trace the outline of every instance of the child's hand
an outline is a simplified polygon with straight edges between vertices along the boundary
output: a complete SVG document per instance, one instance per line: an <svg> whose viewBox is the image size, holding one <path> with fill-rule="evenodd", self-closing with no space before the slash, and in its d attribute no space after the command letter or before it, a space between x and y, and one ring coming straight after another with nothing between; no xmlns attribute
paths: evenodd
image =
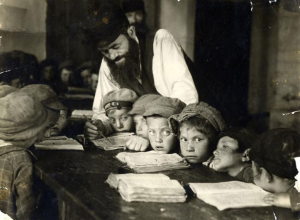
<svg viewBox="0 0 300 220"><path fill-rule="evenodd" d="M149 140L139 136L133 136L132 138L127 141L125 145L129 150L138 151L145 151L150 145Z"/></svg>
<svg viewBox="0 0 300 220"><path fill-rule="evenodd" d="M291 208L290 197L288 193L273 193L275 194L270 194L266 195L264 199L263 199L265 203L276 206L286 208Z"/></svg>

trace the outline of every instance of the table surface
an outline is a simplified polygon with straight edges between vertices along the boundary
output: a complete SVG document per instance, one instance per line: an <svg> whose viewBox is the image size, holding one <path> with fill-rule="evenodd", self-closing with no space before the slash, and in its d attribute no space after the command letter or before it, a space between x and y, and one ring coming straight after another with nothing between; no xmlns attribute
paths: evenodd
<svg viewBox="0 0 300 220"><path fill-rule="evenodd" d="M211 206L194 196L189 196L185 203L151 203L135 202L129 203L122 199L120 195L105 182L110 172L119 173L121 164L114 157L119 151L106 151L91 148L85 151L36 151L35 153L39 160L35 164L35 171L38 177L48 186L53 190L57 197L61 198L83 213L85 219L204 219L215 220L254 219L260 220L275 219L300 219L297 213L292 213L289 209L285 209L276 207L252 208L230 209L222 211L218 211L215 207ZM188 170L178 170L162 172L167 175L172 179L176 179L185 185L190 182L218 182L234 180L233 178L225 174L216 172L202 165L198 165Z"/></svg>

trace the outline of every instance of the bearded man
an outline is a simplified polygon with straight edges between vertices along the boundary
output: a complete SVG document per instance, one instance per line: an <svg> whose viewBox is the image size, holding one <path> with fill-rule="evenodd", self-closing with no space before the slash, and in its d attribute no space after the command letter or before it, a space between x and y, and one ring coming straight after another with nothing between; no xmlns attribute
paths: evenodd
<svg viewBox="0 0 300 220"><path fill-rule="evenodd" d="M198 102L198 95L186 60L187 56L171 34L167 30L161 29L154 32L150 31L138 39L136 34L135 27L130 25L124 13L120 7L112 5L105 5L94 13L84 25L84 31L87 37L96 43L97 48L104 56L100 67L98 84L93 105L93 122L87 122L85 126L85 136L91 140L100 137L99 131L108 136L112 131L111 126L103 108L103 96L114 89L127 88L134 91L140 96L146 94L160 94L167 97L178 98L187 104Z"/></svg>

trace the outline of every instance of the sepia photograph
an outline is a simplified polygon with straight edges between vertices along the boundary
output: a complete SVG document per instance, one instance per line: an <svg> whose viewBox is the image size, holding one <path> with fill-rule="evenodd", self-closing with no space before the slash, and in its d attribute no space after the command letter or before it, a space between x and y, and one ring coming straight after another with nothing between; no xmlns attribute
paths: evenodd
<svg viewBox="0 0 300 220"><path fill-rule="evenodd" d="M111 219L150 220L155 219L202 220L300 220L300 186L298 182L300 166L300 0L0 0L0 220L90 220Z"/></svg>

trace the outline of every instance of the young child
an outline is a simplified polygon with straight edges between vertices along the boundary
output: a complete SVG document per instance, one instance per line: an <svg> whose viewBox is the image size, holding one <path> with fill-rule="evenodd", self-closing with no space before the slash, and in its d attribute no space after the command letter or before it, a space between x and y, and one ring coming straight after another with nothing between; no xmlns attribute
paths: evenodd
<svg viewBox="0 0 300 220"><path fill-rule="evenodd" d="M169 153L176 152L178 147L178 140L176 134L172 130L170 125L168 119L172 115L180 113L185 106L183 102L176 98L160 97L152 101L147 104L145 113L143 115L146 119L148 127L148 131L150 143L153 149L158 153L165 154Z"/></svg>
<svg viewBox="0 0 300 220"><path fill-rule="evenodd" d="M126 146L129 150L140 151L145 151L150 145L148 138L148 127L146 121L146 120L143 116L146 110L145 107L148 103L162 96L154 94L146 94L137 99L133 105L133 106L132 110L127 114L132 115L135 127L135 131L137 135L138 136L134 136L129 140L127 141Z"/></svg>
<svg viewBox="0 0 300 220"><path fill-rule="evenodd" d="M219 135L218 140L217 149L213 152L214 158L210 165L210 167L219 172L224 172L242 181L247 182L253 182L253 175L250 161L249 157L249 153L251 146L255 140L257 136L254 132L244 128L231 128L226 130Z"/></svg>
<svg viewBox="0 0 300 220"><path fill-rule="evenodd" d="M53 127L49 128L46 133L46 137L54 136L59 134L67 124L67 107L60 103L58 96L50 86L41 84L32 84L34 85L29 85L22 88L18 90L19 93L23 93L31 97L36 101L41 103L48 111L51 115L54 114L54 119L56 114L59 114L59 119L57 120L53 120Z"/></svg>
<svg viewBox="0 0 300 220"><path fill-rule="evenodd" d="M135 92L131 90L126 88L121 88L123 89L114 90L106 94L103 98L103 106L105 110L106 114L109 119L114 131L117 132L123 132L134 131L134 125L132 116L127 113L132 109L133 104L136 100L138 97Z"/></svg>
<svg viewBox="0 0 300 220"><path fill-rule="evenodd" d="M37 102L29 96L18 92L14 92L0 98L0 168L0 210L14 219L32 219L34 214L35 206L35 201L33 189L33 170L31 154L27 149L36 141L43 138L46 130L53 122L58 119L59 114L51 114L44 108L40 102Z"/></svg>
<svg viewBox="0 0 300 220"><path fill-rule="evenodd" d="M190 104L185 107L181 113L177 115L171 116L169 120L172 126L173 132L177 133L177 128L179 123L179 135L181 154L191 163L200 163L206 161L211 155L213 150L211 144L213 140L225 127L225 123L219 111L216 110L216 109L204 102Z"/></svg>
<svg viewBox="0 0 300 220"><path fill-rule="evenodd" d="M250 158L252 160L252 166L254 179L254 183L267 191L274 193L266 196L264 200L267 203L277 206L289 208L292 208L292 211L300 211L300 206L299 195L294 187L295 181L295 177L298 173L294 158L300 155L300 134L296 131L290 129L280 128L272 129L261 135L252 147L250 153Z"/></svg>

